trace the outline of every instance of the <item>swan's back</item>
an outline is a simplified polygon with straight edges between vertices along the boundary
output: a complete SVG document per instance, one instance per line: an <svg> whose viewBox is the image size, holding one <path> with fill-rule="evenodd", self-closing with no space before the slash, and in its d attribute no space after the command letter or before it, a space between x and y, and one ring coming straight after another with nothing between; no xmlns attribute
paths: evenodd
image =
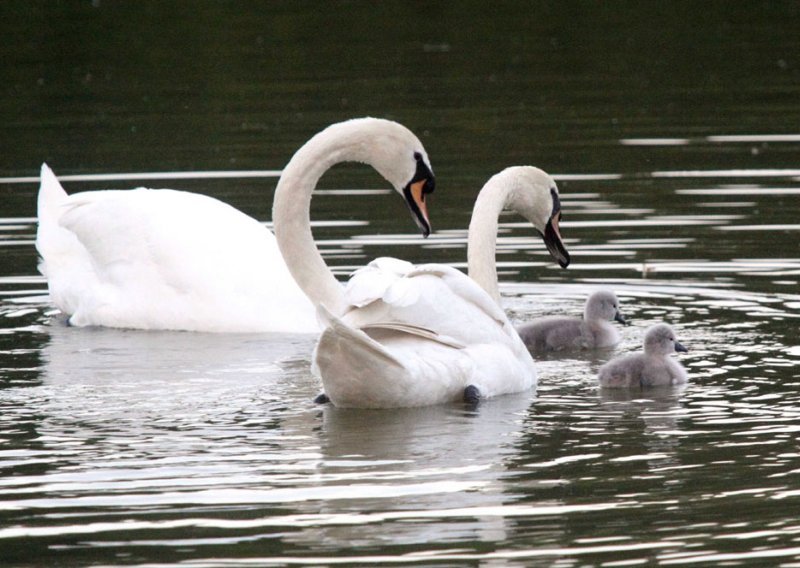
<svg viewBox="0 0 800 568"><path fill-rule="evenodd" d="M454 338L465 344L492 342L503 342L524 350L524 346L502 310L471 278L453 267L439 264L414 265L392 258L378 258L353 274L345 289L345 298L350 306L342 318L347 324L360 328L370 325L395 323L435 330L438 335Z"/></svg>
<svg viewBox="0 0 800 568"><path fill-rule="evenodd" d="M225 203L203 195L179 191L146 189L93 191L67 196L45 165L39 197L39 227L36 246L42 258L41 271L47 278L52 302L69 316L71 324L150 329L174 329L212 331L312 331L316 326L312 306L295 285L279 253L273 234L258 222Z"/></svg>
<svg viewBox="0 0 800 568"><path fill-rule="evenodd" d="M338 406L387 407L428 405L463 399L466 386L475 385L485 397L525 390L535 385L536 377L533 360L503 312L477 284L458 270L442 265L413 265L392 259L379 259L354 274L346 289L345 295L350 307L341 318L326 314L328 323L316 350L315 361L323 380L325 393Z"/></svg>

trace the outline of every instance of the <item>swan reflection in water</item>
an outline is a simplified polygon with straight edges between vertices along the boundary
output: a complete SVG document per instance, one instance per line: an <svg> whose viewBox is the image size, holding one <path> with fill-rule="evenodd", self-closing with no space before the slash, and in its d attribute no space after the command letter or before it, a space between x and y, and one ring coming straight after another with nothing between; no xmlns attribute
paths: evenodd
<svg viewBox="0 0 800 568"><path fill-rule="evenodd" d="M684 400L687 384L652 387L644 389L599 389L600 407L601 412L609 413L608 422L617 429L628 425L628 443L637 440L643 455L649 456L647 460L649 474L659 477L670 478L669 471L685 467L684 461L679 452L684 429L681 425L682 419L688 420L688 413ZM668 479L671 484L681 484L681 479Z"/></svg>
<svg viewBox="0 0 800 568"><path fill-rule="evenodd" d="M123 428L122 424L136 424L139 429L151 428L153 419L162 426L179 417L189 425L202 424L204 419L211 419L223 425L235 420L235 415L245 409L250 412L268 414L263 405L283 405L293 399L304 404L318 390L317 381L311 375L307 358L315 339L306 334L215 334L184 332L122 330L103 328L73 328L54 322L48 327L49 341L42 350L43 369L41 375L50 400L46 414L52 419L72 423L79 417L102 428Z"/></svg>
<svg viewBox="0 0 800 568"><path fill-rule="evenodd" d="M533 531L562 542L574 516L611 505L593 503L584 507L571 503L557 483L569 484L586 471L581 465L567 465L557 471L541 466L588 450L565 446L559 432L572 391L583 408L581 424L602 428L605 445L591 461L591 467L611 467L623 476L629 466L613 461L623 448L639 445L650 472L668 479L672 476L659 470L683 465L677 454L683 397L681 390L611 393L596 391L591 366L568 365L582 382L560 386L556 376L546 378L543 396L535 400L532 392L494 398L473 409L460 403L421 408L370 411L316 406L309 402L320 386L310 373L309 354L314 338L296 336L277 341L270 335L223 335L65 328L53 324L49 343L44 349L44 382L38 400L42 449L57 457L39 481L49 487L46 502L53 509L68 507L79 517L94 515L99 510L147 523L176 522L203 525L223 539L235 541L243 533L268 538L280 534L281 542L334 548L384 545L388 529L395 544L510 541ZM109 538L117 538L124 525L111 524ZM231 514L244 509L250 511L244 521Z"/></svg>
<svg viewBox="0 0 800 568"><path fill-rule="evenodd" d="M53 508L70 507L77 513L87 507L130 512L130 503L137 502L135 518L146 521L157 508L160 518L203 519L244 506L254 511L252 523L263 525L265 531L281 530L286 541L380 544L385 537L385 522L392 522L395 542L447 541L464 537L488 542L507 537L510 494L506 481L508 463L533 401L533 393L499 397L474 408L459 404L420 408L374 411L314 406L310 401L320 386L310 371L308 356L314 341L307 336L284 337L282 342L269 335L224 335L69 328L52 324L50 341L43 351L43 382L37 402L41 417L37 430L45 451L60 456L40 480L51 487L47 502ZM236 532L229 517L217 530ZM61 477L68 469L70 486L60 490ZM448 523L430 523L430 517L448 517Z"/></svg>
<svg viewBox="0 0 800 568"><path fill-rule="evenodd" d="M392 541L399 544L469 540L492 542L509 538L509 518L520 511L505 507L513 501L513 489L504 480L509 475L507 463L523 430L527 414L535 399L531 391L485 401L475 408L460 404L453 404L415 408L371 410L321 407L322 425L316 434L321 456L314 483L329 486L332 498L302 507L314 522L285 538L298 543L326 543L333 547L361 545L380 546L386 539L386 523L391 523Z"/></svg>

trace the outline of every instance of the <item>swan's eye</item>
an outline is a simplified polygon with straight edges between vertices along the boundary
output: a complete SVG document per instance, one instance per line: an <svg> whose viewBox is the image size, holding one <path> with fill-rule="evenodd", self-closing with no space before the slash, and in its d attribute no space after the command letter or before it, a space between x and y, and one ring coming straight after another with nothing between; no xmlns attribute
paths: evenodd
<svg viewBox="0 0 800 568"><path fill-rule="evenodd" d="M414 152L414 157L416 161L416 171L410 183L414 183L425 180L423 188L423 194L428 194L433 192L435 188L435 179L432 172L429 167L425 162L421 153L419 152Z"/></svg>
<svg viewBox="0 0 800 568"><path fill-rule="evenodd" d="M551 217L558 215L558 220L560 221L562 216L561 211L561 206L559 196L556 188L551 186L550 192L553 205L551 213Z"/></svg>

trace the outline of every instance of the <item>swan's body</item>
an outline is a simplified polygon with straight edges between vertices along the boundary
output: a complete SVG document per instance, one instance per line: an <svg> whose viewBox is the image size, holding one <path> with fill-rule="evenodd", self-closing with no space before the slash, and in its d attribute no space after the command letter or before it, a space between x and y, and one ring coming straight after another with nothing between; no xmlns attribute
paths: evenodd
<svg viewBox="0 0 800 568"><path fill-rule="evenodd" d="M686 348L678 342L672 329L667 324L657 324L646 331L644 342L644 353L634 354L616 358L602 366L599 371L598 379L601 386L607 388L634 388L679 385L685 383L687 379L686 372L680 364L668 356L674 352L687 352Z"/></svg>
<svg viewBox="0 0 800 568"><path fill-rule="evenodd" d="M620 340L620 335L609 321L615 320L625 325L625 320L619 310L619 303L614 293L606 290L601 290L592 294L586 301L583 318L557 316L543 317L517 327L517 331L529 350L534 353L541 353L571 349L594 349L614 347Z"/></svg>
<svg viewBox="0 0 800 568"><path fill-rule="evenodd" d="M531 220L540 232L547 236L548 247L564 266L569 262L558 232L560 208L553 179L535 168L510 168L488 181L476 205L482 209L472 220L485 216L490 221L470 227L470 274L477 274L475 280L446 265L431 264L416 266L394 259L382 258L355 272L342 295L329 298L335 309L329 309L329 301L321 301L321 315L328 323L315 350L314 363L322 379L326 398L339 407L390 407L421 406L465 399L485 398L528 389L536 385L536 374L532 358L495 299L497 288L494 255L498 215L505 205L512 207ZM284 249L284 241L276 220L276 235L292 272L302 287L304 279L295 273L295 255ZM473 237L483 241L489 233L491 242L481 244L473 255ZM277 206L285 188L279 183L276 199ZM488 291L479 284L483 278ZM314 187L305 185L305 194Z"/></svg>
<svg viewBox="0 0 800 568"><path fill-rule="evenodd" d="M294 281L285 264L272 233L259 222L219 200L189 192L149 189L92 191L67 195L50 169L43 164L38 202L39 224L36 245L41 257L40 270L47 278L51 301L68 316L70 325L225 332L250 332L273 331L307 333L319 331L314 307Z"/></svg>
<svg viewBox="0 0 800 568"><path fill-rule="evenodd" d="M395 259L378 259L352 276L345 297L350 303L348 310L341 319L327 314L329 324L322 335L316 351L315 365L319 368L326 395L338 406L363 407L399 407L420 406L462 400L469 385L475 386L482 398L526 390L535 385L536 375L533 361L503 312L475 282L457 269L437 264L415 266Z"/></svg>

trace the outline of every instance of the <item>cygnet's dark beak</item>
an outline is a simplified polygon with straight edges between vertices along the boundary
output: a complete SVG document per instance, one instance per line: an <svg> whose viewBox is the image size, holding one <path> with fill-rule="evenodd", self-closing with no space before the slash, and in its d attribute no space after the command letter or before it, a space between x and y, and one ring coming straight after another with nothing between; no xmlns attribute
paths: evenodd
<svg viewBox="0 0 800 568"><path fill-rule="evenodd" d="M675 340L674 345L674 347L676 352L688 352L688 349L679 342Z"/></svg>
<svg viewBox="0 0 800 568"><path fill-rule="evenodd" d="M629 325L629 324L619 310L617 310L613 319L623 325Z"/></svg>

